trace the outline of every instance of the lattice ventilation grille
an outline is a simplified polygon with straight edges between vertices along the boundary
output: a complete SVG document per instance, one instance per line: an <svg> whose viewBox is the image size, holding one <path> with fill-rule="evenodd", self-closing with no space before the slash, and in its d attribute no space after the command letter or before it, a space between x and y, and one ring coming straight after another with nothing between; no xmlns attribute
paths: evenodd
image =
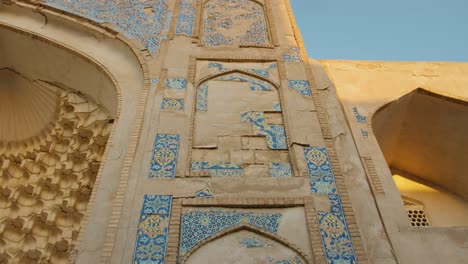
<svg viewBox="0 0 468 264"><path fill-rule="evenodd" d="M411 222L411 225L415 227L426 227L430 226L429 220L426 215L423 205L416 204L412 202L404 200L404 204L407 212L407 214Z"/></svg>

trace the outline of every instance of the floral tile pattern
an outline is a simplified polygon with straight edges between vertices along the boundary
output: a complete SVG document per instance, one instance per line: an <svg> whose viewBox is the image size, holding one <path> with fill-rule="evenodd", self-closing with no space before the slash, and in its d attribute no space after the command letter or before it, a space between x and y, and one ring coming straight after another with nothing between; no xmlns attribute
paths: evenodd
<svg viewBox="0 0 468 264"><path fill-rule="evenodd" d="M180 141L180 135L157 134L155 140L152 153L152 160L151 158L149 177L152 178L158 178L162 177L169 178L174 178L176 169L178 153Z"/></svg>
<svg viewBox="0 0 468 264"><path fill-rule="evenodd" d="M170 12L168 12L167 0L150 0L146 1L130 0L125 1L107 0L95 1L97 0L72 0L68 1L60 0L45 0L45 4L64 11L89 19L98 23L108 23L114 25L117 30L129 38L138 39L142 42L144 46L153 56L157 55L161 44L161 40L165 38L165 33L170 23ZM150 7L153 12L144 12Z"/></svg>
<svg viewBox="0 0 468 264"><path fill-rule="evenodd" d="M187 81L186 79L178 78L168 78L166 81L165 85L166 89L186 89L187 87Z"/></svg>
<svg viewBox="0 0 468 264"><path fill-rule="evenodd" d="M311 91L309 83L307 80L288 80L288 87L291 89L293 89L299 92L303 95L307 96L311 96Z"/></svg>
<svg viewBox="0 0 468 264"><path fill-rule="evenodd" d="M136 244L134 252L133 263L142 264L161 264L165 263L165 259L167 246L167 239L172 202L172 196L146 195L145 194L143 206L140 217L139 225L137 231L137 235Z"/></svg>
<svg viewBox="0 0 468 264"><path fill-rule="evenodd" d="M284 149L288 149L286 139L286 135L284 125L270 125L266 124L263 112L257 112L254 111L250 112L246 112L241 115L242 122L247 123L249 122L253 124L254 128L255 134L258 135L266 136L267 144L270 149L275 149L279 150Z"/></svg>
<svg viewBox="0 0 468 264"><path fill-rule="evenodd" d="M247 0L212 0L205 3L204 7L203 22L203 41L206 46L265 46L269 45L268 33L263 6L255 1Z"/></svg>
<svg viewBox="0 0 468 264"><path fill-rule="evenodd" d="M172 98L163 98L162 104L161 105L161 109L165 110L178 111L183 111L184 109L184 99Z"/></svg>
<svg viewBox="0 0 468 264"><path fill-rule="evenodd" d="M291 177L292 175L291 165L288 163L270 163L270 176L273 177Z"/></svg>
<svg viewBox="0 0 468 264"><path fill-rule="evenodd" d="M355 254L348 228L342 207L341 199L338 193L334 176L326 148L322 147L308 147L303 149L310 179L310 183L311 193L322 194L328 195L331 205L330 212L317 212L322 242L328 263L333 264L349 263L353 264L357 263Z"/></svg>
<svg viewBox="0 0 468 264"><path fill-rule="evenodd" d="M181 0L178 18L175 34L180 35L192 36L193 35L194 25L196 10L197 0Z"/></svg>
<svg viewBox="0 0 468 264"><path fill-rule="evenodd" d="M195 176L200 176L221 177L240 177L244 176L242 166L229 162L215 162L199 161L191 162L191 174Z"/></svg>
<svg viewBox="0 0 468 264"><path fill-rule="evenodd" d="M225 209L213 208L208 211L190 211L183 214L181 222L181 234L179 252L181 257L200 242L209 237L227 228L243 224L250 224L271 233L277 233L282 214L280 213L264 213Z"/></svg>
<svg viewBox="0 0 468 264"><path fill-rule="evenodd" d="M283 61L291 63L302 62L302 60L300 56L300 52L298 47L290 47L287 51L283 53L282 58L283 56Z"/></svg>

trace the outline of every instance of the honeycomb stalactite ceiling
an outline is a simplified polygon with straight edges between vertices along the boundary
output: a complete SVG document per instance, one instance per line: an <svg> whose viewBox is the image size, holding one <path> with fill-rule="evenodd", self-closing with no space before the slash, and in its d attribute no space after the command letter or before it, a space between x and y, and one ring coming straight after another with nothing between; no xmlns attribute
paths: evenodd
<svg viewBox="0 0 468 264"><path fill-rule="evenodd" d="M7 113L14 114L11 118L25 118L22 122L5 121L2 115L2 132L8 124L10 131L28 130L29 134L21 134L26 140L9 145L8 149L0 149L0 263L68 263L70 254L73 251L99 168L110 132L109 115L98 105L81 95L57 87L53 89L37 82L32 82L14 72L3 70L1 74L2 91L1 99L11 107ZM40 136L32 134L32 128L28 129L28 121L35 125L36 131L40 131ZM17 108L18 114L11 110ZM32 123L33 118L40 119ZM6 137L2 133L2 139Z"/></svg>
<svg viewBox="0 0 468 264"><path fill-rule="evenodd" d="M56 88L44 85L36 81L32 81L13 70L5 68L0 70L0 145L5 145L18 143L24 141L33 140L33 138L50 133L57 116L57 111L59 100L59 93Z"/></svg>

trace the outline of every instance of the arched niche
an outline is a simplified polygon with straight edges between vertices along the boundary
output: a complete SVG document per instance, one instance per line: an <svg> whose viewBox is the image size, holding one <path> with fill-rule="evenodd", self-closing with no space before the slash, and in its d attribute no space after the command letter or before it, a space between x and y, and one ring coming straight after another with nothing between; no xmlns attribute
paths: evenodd
<svg viewBox="0 0 468 264"><path fill-rule="evenodd" d="M281 95L277 84L265 77L242 70L229 70L224 72L208 76L200 80L196 85L193 121L193 134L190 170L190 174L196 176L249 176L254 174L258 176L274 176L275 172L270 171L270 163L279 163L278 175L292 176L291 163L287 141L285 120L281 103ZM266 157L262 160L253 160L256 152L261 153Z"/></svg>
<svg viewBox="0 0 468 264"><path fill-rule="evenodd" d="M304 254L293 245L285 241L281 238L260 229L246 225L234 227L213 235L209 238L200 242L198 246L187 253L180 263L188 264L203 263L241 263L245 264L266 263L294 263L301 264L312 263L306 260L307 258Z"/></svg>
<svg viewBox="0 0 468 264"><path fill-rule="evenodd" d="M251 0L234 0L230 1L218 0L208 0L203 3L202 21L202 29L203 45L213 47L222 46L270 46L271 44L269 35L268 24L264 7L259 1Z"/></svg>
<svg viewBox="0 0 468 264"><path fill-rule="evenodd" d="M468 224L468 219L459 212L468 212L468 162L468 155L466 150L468 147L468 103L464 101L447 97L419 88L382 107L373 115L372 122L374 133L400 192L405 196L422 201L425 205L430 219L440 219L430 223L436 226L455 226Z"/></svg>

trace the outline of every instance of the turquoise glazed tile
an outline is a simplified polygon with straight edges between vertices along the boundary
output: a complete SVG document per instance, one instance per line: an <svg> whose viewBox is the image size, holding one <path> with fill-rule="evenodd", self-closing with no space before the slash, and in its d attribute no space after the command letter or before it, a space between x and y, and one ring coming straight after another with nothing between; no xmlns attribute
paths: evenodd
<svg viewBox="0 0 468 264"><path fill-rule="evenodd" d="M360 114L357 107L355 107L357 106L353 107L353 112L355 116L357 121L360 123L366 123L367 121L367 117Z"/></svg>
<svg viewBox="0 0 468 264"><path fill-rule="evenodd" d="M166 80L165 87L168 89L186 89L187 85L187 81L186 79L178 78L170 78Z"/></svg>
<svg viewBox="0 0 468 264"><path fill-rule="evenodd" d="M196 10L197 0L181 0L178 18L176 29L176 33L177 35L181 35L192 36L193 35L195 16Z"/></svg>
<svg viewBox="0 0 468 264"><path fill-rule="evenodd" d="M348 263L353 264L357 263L355 254L348 228L342 206L342 202L337 189L334 175L332 169L327 151L325 147L305 147L304 152L305 158L310 179L310 187L311 193L318 194L324 194L328 195L330 202L330 212L317 212L322 242L328 264L335 264Z"/></svg>
<svg viewBox="0 0 468 264"><path fill-rule="evenodd" d="M261 135L266 136L267 144L270 149L282 150L283 149L288 149L286 140L286 136L285 132L284 125L270 125L266 124L263 112L250 111L252 112L246 112L241 115L241 119L243 123L252 123L254 127L255 135Z"/></svg>
<svg viewBox="0 0 468 264"><path fill-rule="evenodd" d="M196 110L199 111L207 111L208 84L209 83L205 82L199 87L197 91L196 104Z"/></svg>
<svg viewBox="0 0 468 264"><path fill-rule="evenodd" d="M89 19L98 23L108 23L114 25L117 31L121 32L127 37L133 39L138 39L142 42L144 46L153 56L157 56L163 37L165 36L164 31L169 24L167 19L171 15L166 4L166 0L150 0L146 1L132 0L121 1L109 0L103 0L99 1L93 0L72 0L68 1L60 0L45 0L45 4L64 11ZM153 12L145 12L146 8L151 8Z"/></svg>
<svg viewBox="0 0 468 264"><path fill-rule="evenodd" d="M306 80L288 80L288 87L291 89L293 89L301 93L302 95L307 96L311 96L311 92L309 82Z"/></svg>
<svg viewBox="0 0 468 264"><path fill-rule="evenodd" d="M150 164L150 168L149 177L152 178L174 178L175 176L180 139L179 135L157 134L154 143L152 155L152 159Z"/></svg>
<svg viewBox="0 0 468 264"><path fill-rule="evenodd" d="M242 167L240 165L229 162L213 162L199 161L195 161L191 163L191 174L197 176L223 177L240 177L244 176Z"/></svg>
<svg viewBox="0 0 468 264"><path fill-rule="evenodd" d="M162 104L161 105L161 109L171 111L183 111L184 109L184 99L170 98L163 98Z"/></svg>
<svg viewBox="0 0 468 264"><path fill-rule="evenodd" d="M268 31L263 6L254 1L246 0L212 0L205 3L204 7L203 28L203 41L206 46L229 46L233 45L260 46L264 46L269 45ZM251 25L245 30L245 24Z"/></svg>
<svg viewBox="0 0 468 264"><path fill-rule="evenodd" d="M180 244L179 250L181 256L187 253L192 248L205 239L222 231L227 228L244 224L250 224L273 234L277 233L282 214L278 213L266 213L248 212L235 210L217 209L214 208L209 211L191 211L187 212L182 215L181 227Z"/></svg>
<svg viewBox="0 0 468 264"><path fill-rule="evenodd" d="M271 246L269 243L259 238L253 237L244 237L246 238L242 238L239 243L244 246L248 248L261 248Z"/></svg>
<svg viewBox="0 0 468 264"><path fill-rule="evenodd" d="M288 163L270 163L270 176L275 177L291 177L292 175L291 165Z"/></svg>
<svg viewBox="0 0 468 264"><path fill-rule="evenodd" d="M283 53L283 61L291 63L303 62L300 56L300 52L299 48L295 47L290 47L287 51Z"/></svg>
<svg viewBox="0 0 468 264"><path fill-rule="evenodd" d="M197 192L196 193L195 197L200 198L210 198L214 197L213 190L210 186L207 187Z"/></svg>
<svg viewBox="0 0 468 264"><path fill-rule="evenodd" d="M161 264L165 263L166 252L167 248L168 231L172 202L172 196L145 195L144 198L143 208L140 215L139 225L137 231L137 236L133 259L133 263L140 264Z"/></svg>

